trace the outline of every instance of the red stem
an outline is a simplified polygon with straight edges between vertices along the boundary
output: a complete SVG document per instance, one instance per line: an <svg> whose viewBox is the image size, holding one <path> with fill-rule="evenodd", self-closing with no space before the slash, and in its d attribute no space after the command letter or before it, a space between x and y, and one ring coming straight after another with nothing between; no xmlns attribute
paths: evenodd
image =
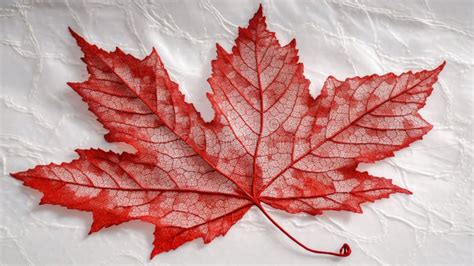
<svg viewBox="0 0 474 266"><path fill-rule="evenodd" d="M329 255L340 257L346 257L350 255L351 254L351 250L350 246L346 243L344 243L341 247L339 251L339 253L334 252L322 251L310 248L305 245L299 241L289 233L276 222L266 211L260 203L255 204L271 222L283 233L289 238L304 249L313 253Z"/></svg>

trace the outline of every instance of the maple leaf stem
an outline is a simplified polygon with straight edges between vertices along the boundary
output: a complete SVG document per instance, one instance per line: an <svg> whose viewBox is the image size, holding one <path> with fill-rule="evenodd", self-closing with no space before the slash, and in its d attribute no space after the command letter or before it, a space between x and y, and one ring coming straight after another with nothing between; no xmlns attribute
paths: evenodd
<svg viewBox="0 0 474 266"><path fill-rule="evenodd" d="M258 202L259 203L255 203L256 205L268 219L271 222L283 233L290 239L301 247L310 252L319 254L330 255L340 257L346 257L350 255L351 254L351 250L350 246L346 243L344 243L341 247L339 251L339 253L326 251L322 251L314 249L311 248L302 243L289 233L277 222L271 217L262 205Z"/></svg>

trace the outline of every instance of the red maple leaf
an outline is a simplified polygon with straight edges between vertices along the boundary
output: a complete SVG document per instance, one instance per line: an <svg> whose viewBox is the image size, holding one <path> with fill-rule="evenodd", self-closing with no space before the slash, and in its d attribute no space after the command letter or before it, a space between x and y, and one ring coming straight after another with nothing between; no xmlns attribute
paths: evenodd
<svg viewBox="0 0 474 266"><path fill-rule="evenodd" d="M241 28L235 45L230 53L217 44L217 59L212 62L212 75L208 80L213 91L208 96L216 115L211 122L205 122L193 106L187 103L177 84L171 80L156 51L140 60L119 50L108 52L88 43L81 36L70 30L85 55L83 59L90 75L86 82L68 84L79 94L109 133L104 136L107 141L128 143L136 149L135 153L117 153L98 150L77 150L79 158L69 163L45 165L11 175L43 193L41 204L52 204L94 213L91 232L136 219L155 225L155 242L151 256L174 249L187 242L201 237L207 243L226 232L253 206L258 207L268 219L293 241L311 252L348 257L351 248L345 243L339 253L319 251L307 247L284 230L265 210L269 206L292 213L320 214L325 210L341 210L359 212L361 203L388 197L392 193L411 193L386 179L355 170L359 163L380 160L422 138L432 127L418 112L430 94L444 63L434 70L349 78L342 82L329 76L316 100L309 95L309 81L303 76L303 64L299 63L294 40L282 47L272 32L268 31L261 6L245 29Z"/></svg>

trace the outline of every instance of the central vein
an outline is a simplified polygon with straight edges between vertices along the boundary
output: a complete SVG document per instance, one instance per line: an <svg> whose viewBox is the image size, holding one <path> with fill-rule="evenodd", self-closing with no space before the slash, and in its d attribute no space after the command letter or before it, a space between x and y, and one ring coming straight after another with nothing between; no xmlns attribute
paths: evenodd
<svg viewBox="0 0 474 266"><path fill-rule="evenodd" d="M254 198L254 199L258 201L257 196L257 190L255 186L256 182L257 174L256 176L257 164L257 159L261 138L261 137L263 130L263 89L261 83L260 74L260 68L258 60L258 25L256 29L255 40L255 61L257 78L258 82L258 86L260 98L260 124L259 133L258 133L256 146L254 154L253 166L252 183L252 194Z"/></svg>

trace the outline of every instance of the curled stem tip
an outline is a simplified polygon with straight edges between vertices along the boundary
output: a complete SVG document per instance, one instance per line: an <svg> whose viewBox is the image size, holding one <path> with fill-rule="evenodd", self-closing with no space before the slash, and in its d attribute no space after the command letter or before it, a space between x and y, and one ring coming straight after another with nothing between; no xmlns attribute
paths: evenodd
<svg viewBox="0 0 474 266"><path fill-rule="evenodd" d="M346 257L350 255L351 254L351 250L350 246L346 243L343 244L340 249L338 253L336 252L322 251L310 248L305 245L299 241L289 233L276 222L266 211L261 204L257 204L257 206L270 221L283 233L294 242L306 250L311 252L314 253L320 254L329 255L340 257Z"/></svg>
<svg viewBox="0 0 474 266"><path fill-rule="evenodd" d="M342 257L346 257L350 255L351 253L351 249L349 245L350 244L344 243L340 249L339 256Z"/></svg>

